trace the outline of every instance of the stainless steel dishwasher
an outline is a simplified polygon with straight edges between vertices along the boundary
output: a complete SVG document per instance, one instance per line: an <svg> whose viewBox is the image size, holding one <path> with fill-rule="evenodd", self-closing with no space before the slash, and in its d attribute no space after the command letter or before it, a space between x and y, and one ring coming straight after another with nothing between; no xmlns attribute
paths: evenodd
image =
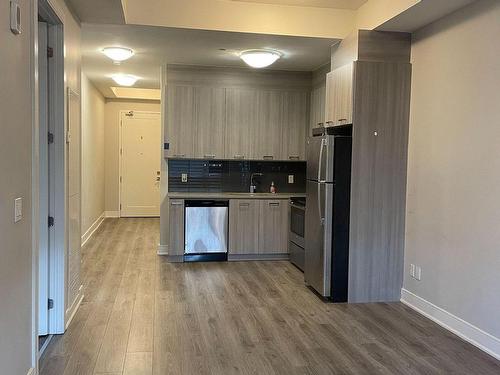
<svg viewBox="0 0 500 375"><path fill-rule="evenodd" d="M229 202L226 200L185 200L185 238L184 261L227 261L228 239L228 218Z"/></svg>

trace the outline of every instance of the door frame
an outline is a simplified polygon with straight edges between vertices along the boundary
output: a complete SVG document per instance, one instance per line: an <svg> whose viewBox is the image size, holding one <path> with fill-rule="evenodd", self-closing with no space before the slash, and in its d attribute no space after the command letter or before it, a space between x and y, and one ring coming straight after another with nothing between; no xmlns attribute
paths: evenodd
<svg viewBox="0 0 500 375"><path fill-rule="evenodd" d="M49 242L49 298L53 299L54 305L53 309L49 310L49 334L64 333L65 328L66 254L66 166L65 158L66 148L65 122L66 118L64 68L64 10L52 0L31 0L30 5L31 18L30 49L30 83L32 94L32 165L31 169L32 181L32 189L31 193L32 207L31 217L32 223L32 367L34 373L38 373L39 350L38 345L38 329L39 307L46 302L39 301L38 295L39 279L39 225L40 220L39 201L40 184L39 179L40 163L39 102L38 61L38 15L42 15L49 25L48 35L53 44L53 56L49 63L49 77L48 81L50 102L48 107L49 111L48 129L54 134L54 141L49 163L52 167L49 176L53 188L51 192L53 198L50 203L49 211L53 214L56 219Z"/></svg>
<svg viewBox="0 0 500 375"><path fill-rule="evenodd" d="M121 217L122 205L122 165L123 161L122 154L123 143L122 136L122 128L123 120L127 114L133 113L150 114L155 114L159 115L160 125L159 125L162 130L161 112L155 111L146 111L124 110L119 110L119 146L118 153L119 157L118 190L118 198L119 202L118 213L118 217ZM162 141L160 138L158 147L159 146L161 150ZM160 211L161 209L161 198L160 200ZM161 197L161 191L160 193L160 199ZM161 164L161 158L160 161Z"/></svg>

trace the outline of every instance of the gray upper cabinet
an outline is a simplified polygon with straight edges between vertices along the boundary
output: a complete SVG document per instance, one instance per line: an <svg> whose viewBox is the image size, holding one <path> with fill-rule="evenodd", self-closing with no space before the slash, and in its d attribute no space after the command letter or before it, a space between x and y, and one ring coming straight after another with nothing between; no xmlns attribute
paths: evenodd
<svg viewBox="0 0 500 375"><path fill-rule="evenodd" d="M288 200L262 200L260 203L259 238L259 254L284 254L288 253Z"/></svg>
<svg viewBox="0 0 500 375"><path fill-rule="evenodd" d="M225 88L203 87L194 87L194 118L195 124L194 157L207 159L216 158L224 158L225 155L224 150L225 142L224 142L226 119Z"/></svg>
<svg viewBox="0 0 500 375"><path fill-rule="evenodd" d="M273 160L280 159L282 146L282 133L284 94L283 92L274 90L258 90L258 110L257 123L253 125L255 129L253 142L254 148L252 158L254 159Z"/></svg>
<svg viewBox="0 0 500 375"><path fill-rule="evenodd" d="M281 159L286 160L305 160L305 145L308 128L309 110L309 96L307 92L301 91L290 91L282 93L284 97L283 104L283 112L281 117L282 123L282 129L281 140L282 144Z"/></svg>
<svg viewBox="0 0 500 375"><path fill-rule="evenodd" d="M343 125L352 123L353 102L352 100L353 94L352 90L353 86L353 63L349 63L336 69L327 74L326 92L325 99L325 126L332 126Z"/></svg>
<svg viewBox="0 0 500 375"><path fill-rule="evenodd" d="M323 125L325 121L325 101L326 85L324 84L317 87L313 88L311 92L310 103L310 129Z"/></svg>
<svg viewBox="0 0 500 375"><path fill-rule="evenodd" d="M258 228L259 218L259 200L230 200L229 215L230 215L229 236L229 254L258 254L258 239L259 232Z"/></svg>
<svg viewBox="0 0 500 375"><path fill-rule="evenodd" d="M185 158L194 157L194 146L195 132L193 108L194 108L194 88L191 86L177 85L167 85L167 128L165 136L165 142L169 143L169 147L168 156L175 158Z"/></svg>
<svg viewBox="0 0 500 375"><path fill-rule="evenodd" d="M225 143L225 157L229 159L248 159L253 157L255 134L258 130L257 124L258 120L258 91L251 89L229 88L226 91L226 120Z"/></svg>

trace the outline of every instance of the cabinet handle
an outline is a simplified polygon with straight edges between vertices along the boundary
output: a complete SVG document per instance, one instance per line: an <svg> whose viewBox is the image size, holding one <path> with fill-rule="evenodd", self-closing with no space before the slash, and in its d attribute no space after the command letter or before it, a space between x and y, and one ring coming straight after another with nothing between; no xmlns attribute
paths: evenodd
<svg viewBox="0 0 500 375"><path fill-rule="evenodd" d="M326 121L326 124L333 124L333 121Z"/></svg>
<svg viewBox="0 0 500 375"><path fill-rule="evenodd" d="M239 203L239 206L242 207L248 207L251 205L248 203Z"/></svg>
<svg viewBox="0 0 500 375"><path fill-rule="evenodd" d="M346 121L348 120L345 118L341 118L343 119L338 119L339 122Z"/></svg>
<svg viewBox="0 0 500 375"><path fill-rule="evenodd" d="M289 155L289 160L298 160L301 158L297 155Z"/></svg>
<svg viewBox="0 0 500 375"><path fill-rule="evenodd" d="M171 202L170 204L173 206L178 206L183 205L183 202Z"/></svg>
<svg viewBox="0 0 500 375"><path fill-rule="evenodd" d="M234 154L234 159L244 159L245 157L245 155L237 154L235 156Z"/></svg>
<svg viewBox="0 0 500 375"><path fill-rule="evenodd" d="M271 202L270 201L269 206L278 206L281 204L277 202Z"/></svg>
<svg viewBox="0 0 500 375"><path fill-rule="evenodd" d="M217 156L214 154L205 154L204 157L208 159L213 159Z"/></svg>
<svg viewBox="0 0 500 375"><path fill-rule="evenodd" d="M173 156L177 158L183 158L187 155L183 154L174 154Z"/></svg>
<svg viewBox="0 0 500 375"><path fill-rule="evenodd" d="M269 160L273 160L274 156L272 155L265 155L264 154L263 159L267 160L265 159Z"/></svg>
<svg viewBox="0 0 500 375"><path fill-rule="evenodd" d="M321 126L320 127L324 125L324 123L323 122L319 122L318 121L317 126Z"/></svg>

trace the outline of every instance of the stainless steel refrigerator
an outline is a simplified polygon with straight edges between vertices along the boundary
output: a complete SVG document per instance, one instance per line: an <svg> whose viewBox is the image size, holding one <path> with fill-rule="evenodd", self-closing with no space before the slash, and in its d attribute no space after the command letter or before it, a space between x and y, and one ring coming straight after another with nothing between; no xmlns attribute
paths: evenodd
<svg viewBox="0 0 500 375"><path fill-rule="evenodd" d="M334 302L347 302L348 294L349 228L352 139L352 125L345 126L313 129L313 136L307 140L307 181L306 190L307 196L305 234L305 269L304 275L306 284L315 290L320 296L330 299Z"/></svg>

